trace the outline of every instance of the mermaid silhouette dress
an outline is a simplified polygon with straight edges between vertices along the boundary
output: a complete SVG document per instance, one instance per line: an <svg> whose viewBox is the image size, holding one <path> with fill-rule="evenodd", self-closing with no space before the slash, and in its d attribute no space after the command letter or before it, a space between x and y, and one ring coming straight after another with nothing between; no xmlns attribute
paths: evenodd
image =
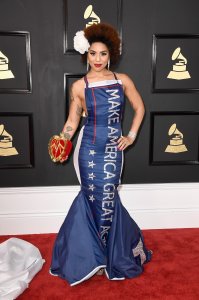
<svg viewBox="0 0 199 300"><path fill-rule="evenodd" d="M88 114L85 124L82 128L79 135L74 155L74 162L77 175L81 185L81 189L74 201L61 227L56 239L54 246L50 271L52 275L59 276L67 281L72 285L78 284L89 278L96 273L99 269L104 268L107 278L111 280L121 280L135 277L142 273L143 269L143 264L151 260L151 251L146 249L141 231L122 204L117 190L120 180L123 162L123 152L117 149L117 141L121 134L121 122L124 103L124 97L122 83L114 73L115 79L92 83L88 83L87 76L84 77L85 83L85 96Z"/></svg>

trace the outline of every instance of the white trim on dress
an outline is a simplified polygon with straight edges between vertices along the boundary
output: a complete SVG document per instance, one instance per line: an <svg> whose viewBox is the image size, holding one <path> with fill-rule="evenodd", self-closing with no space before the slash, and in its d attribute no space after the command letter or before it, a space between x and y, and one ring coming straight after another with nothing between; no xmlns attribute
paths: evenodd
<svg viewBox="0 0 199 300"><path fill-rule="evenodd" d="M73 286L78 284L90 278L91 277L102 268L105 268L106 266L107 265L102 265L97 267L84 277L80 280L69 285L72 286Z"/></svg>
<svg viewBox="0 0 199 300"><path fill-rule="evenodd" d="M83 135L85 124L81 129L79 133L78 139L76 145L74 152L73 159L74 166L78 180L81 186L81 178L79 168L79 152L80 148Z"/></svg>
<svg viewBox="0 0 199 300"><path fill-rule="evenodd" d="M125 277L119 278L115 277L111 279L110 279L106 269L105 268L105 273L108 279L111 280L125 280Z"/></svg>
<svg viewBox="0 0 199 300"><path fill-rule="evenodd" d="M49 269L49 274L56 277L57 276L59 275L57 274L52 273L51 269Z"/></svg>
<svg viewBox="0 0 199 300"><path fill-rule="evenodd" d="M88 87L96 87L110 85L118 83L121 85L122 85L122 81L120 80L113 79L109 80L106 80L94 82L88 83Z"/></svg>

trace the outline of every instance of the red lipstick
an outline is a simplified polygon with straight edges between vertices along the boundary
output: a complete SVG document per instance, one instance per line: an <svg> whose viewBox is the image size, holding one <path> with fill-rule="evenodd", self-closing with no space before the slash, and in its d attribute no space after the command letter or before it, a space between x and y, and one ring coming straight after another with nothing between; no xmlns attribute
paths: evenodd
<svg viewBox="0 0 199 300"><path fill-rule="evenodd" d="M94 64L95 67L98 68L102 66L102 64Z"/></svg>

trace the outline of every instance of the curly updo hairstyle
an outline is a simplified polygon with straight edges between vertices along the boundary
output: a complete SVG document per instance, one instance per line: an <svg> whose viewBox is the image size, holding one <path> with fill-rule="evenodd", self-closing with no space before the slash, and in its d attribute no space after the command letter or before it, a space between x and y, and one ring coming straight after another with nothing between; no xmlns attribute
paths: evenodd
<svg viewBox="0 0 199 300"><path fill-rule="evenodd" d="M110 61L111 65L113 65L117 63L119 59L120 55L120 45L121 41L118 32L110 24L102 23L97 23L99 24L94 24L84 29L84 33L90 45L95 42L101 42L105 44L109 50L110 56ZM87 55L86 53L82 55L83 62L87 62Z"/></svg>

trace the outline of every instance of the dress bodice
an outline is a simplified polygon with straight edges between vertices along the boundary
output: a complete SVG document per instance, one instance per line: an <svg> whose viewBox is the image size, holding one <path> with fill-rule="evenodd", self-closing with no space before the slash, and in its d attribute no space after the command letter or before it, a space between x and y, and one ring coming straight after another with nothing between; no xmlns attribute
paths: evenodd
<svg viewBox="0 0 199 300"><path fill-rule="evenodd" d="M85 81L86 85L85 90L85 95L87 110L88 114L86 123L87 127L91 127L90 130L92 131L95 139L97 129L101 128L106 130L108 127L112 127L120 129L123 110L124 98L123 87L121 81L116 79L112 80L108 80L90 83L89 84L85 76ZM100 129L100 135L103 133Z"/></svg>

